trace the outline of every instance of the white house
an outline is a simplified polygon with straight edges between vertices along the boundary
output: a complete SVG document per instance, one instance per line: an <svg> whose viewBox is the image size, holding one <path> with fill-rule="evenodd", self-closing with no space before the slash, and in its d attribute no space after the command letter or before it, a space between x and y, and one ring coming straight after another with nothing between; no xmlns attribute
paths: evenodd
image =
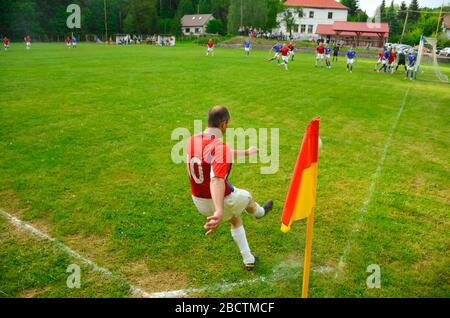
<svg viewBox="0 0 450 318"><path fill-rule="evenodd" d="M348 13L348 8L339 2L334 0L287 0L284 4L286 8L284 11L278 14L277 19L280 27L272 31L275 33L289 34L284 17L287 10L291 11L295 22L295 24L292 30L293 37L296 39L306 39L316 34L318 24L327 24L331 25L338 21L347 21ZM301 7L303 13L301 16L298 12Z"/></svg>
<svg viewBox="0 0 450 318"><path fill-rule="evenodd" d="M442 22L443 29L443 33L447 35L448 38L450 38L450 14L446 14L448 15L444 16L443 23Z"/></svg>
<svg viewBox="0 0 450 318"><path fill-rule="evenodd" d="M198 15L187 15L183 16L181 23L182 25L182 33L185 35L202 35L206 34L206 27L209 22L210 21L214 19L213 15L211 14L200 14Z"/></svg>

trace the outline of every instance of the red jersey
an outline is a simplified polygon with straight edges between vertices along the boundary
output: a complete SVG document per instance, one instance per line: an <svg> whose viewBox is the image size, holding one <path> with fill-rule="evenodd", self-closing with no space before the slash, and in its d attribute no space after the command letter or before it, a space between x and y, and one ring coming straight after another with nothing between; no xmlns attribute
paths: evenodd
<svg viewBox="0 0 450 318"><path fill-rule="evenodd" d="M5 38L3 40L3 44L5 45L9 45L9 39Z"/></svg>
<svg viewBox="0 0 450 318"><path fill-rule="evenodd" d="M214 46L214 42L210 41L209 41L207 45L208 45L208 48L213 48Z"/></svg>
<svg viewBox="0 0 450 318"><path fill-rule="evenodd" d="M25 37L26 42L31 42L31 37L30 36L26 36L26 39Z"/></svg>
<svg viewBox="0 0 450 318"><path fill-rule="evenodd" d="M211 199L210 184L211 178L216 177L221 178L225 180L225 191L224 196L228 195L235 190L228 179L232 166L232 154L230 148L220 140L213 136L204 133L192 136L189 140L187 146L187 166L190 179L192 194L196 198Z"/></svg>
<svg viewBox="0 0 450 318"><path fill-rule="evenodd" d="M279 53L280 53L284 56L288 56L290 51L288 47L284 47L280 49Z"/></svg>
<svg viewBox="0 0 450 318"><path fill-rule="evenodd" d="M397 56L395 52L391 52L389 59L389 64L391 64L395 61Z"/></svg>
<svg viewBox="0 0 450 318"><path fill-rule="evenodd" d="M68 44L72 42L71 38L69 37L67 37L66 42Z"/></svg>
<svg viewBox="0 0 450 318"><path fill-rule="evenodd" d="M289 50L292 51L293 51L295 47L294 46L293 44L289 44L288 47Z"/></svg>
<svg viewBox="0 0 450 318"><path fill-rule="evenodd" d="M379 57L382 58L384 57L384 50L381 50L379 53Z"/></svg>
<svg viewBox="0 0 450 318"><path fill-rule="evenodd" d="M321 45L319 45L316 50L317 50L317 53L320 54L324 54L325 50L325 47Z"/></svg>

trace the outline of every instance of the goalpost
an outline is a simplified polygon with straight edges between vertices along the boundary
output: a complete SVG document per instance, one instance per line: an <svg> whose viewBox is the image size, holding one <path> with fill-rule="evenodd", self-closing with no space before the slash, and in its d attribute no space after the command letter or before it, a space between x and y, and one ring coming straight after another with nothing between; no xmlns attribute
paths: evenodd
<svg viewBox="0 0 450 318"><path fill-rule="evenodd" d="M419 72L421 64L423 57L425 44L429 44L432 47L431 52L432 50L433 69L436 75L436 76L439 80L440 81L444 83L449 83L449 79L448 76L442 73L438 62L436 50L437 48L437 39L435 38L429 38L422 35L421 37L417 59L417 61L414 73L414 78L417 78L418 70Z"/></svg>

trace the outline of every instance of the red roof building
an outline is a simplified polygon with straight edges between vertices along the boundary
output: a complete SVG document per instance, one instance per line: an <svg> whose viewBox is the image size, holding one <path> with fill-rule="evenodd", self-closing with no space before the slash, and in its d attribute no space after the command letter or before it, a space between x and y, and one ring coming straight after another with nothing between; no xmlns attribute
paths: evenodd
<svg viewBox="0 0 450 318"><path fill-rule="evenodd" d="M320 36L329 40L333 40L344 41L348 44L352 44L356 46L375 46L382 47L389 36L390 29L388 23L351 22L338 21L331 25L323 24L318 24L316 32Z"/></svg>

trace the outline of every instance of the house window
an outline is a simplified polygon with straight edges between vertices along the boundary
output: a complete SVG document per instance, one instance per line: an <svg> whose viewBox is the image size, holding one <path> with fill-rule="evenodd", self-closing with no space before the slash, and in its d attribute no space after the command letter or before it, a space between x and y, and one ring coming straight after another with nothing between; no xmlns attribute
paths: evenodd
<svg viewBox="0 0 450 318"><path fill-rule="evenodd" d="M200 29L199 28L195 28L195 33L200 33Z"/></svg>
<svg viewBox="0 0 450 318"><path fill-rule="evenodd" d="M309 18L314 18L314 11L310 11L309 14Z"/></svg>
<svg viewBox="0 0 450 318"><path fill-rule="evenodd" d="M190 33L190 28L186 28L185 31L185 33Z"/></svg>
<svg viewBox="0 0 450 318"><path fill-rule="evenodd" d="M328 12L328 19L333 19L333 12Z"/></svg>
<svg viewBox="0 0 450 318"><path fill-rule="evenodd" d="M308 25L308 33L311 34L313 33L313 25Z"/></svg>
<svg viewBox="0 0 450 318"><path fill-rule="evenodd" d="M299 25L298 24L294 24L293 29L294 32L297 33L299 32Z"/></svg>
<svg viewBox="0 0 450 318"><path fill-rule="evenodd" d="M302 24L301 27L301 33L305 33L306 31L306 25Z"/></svg>

